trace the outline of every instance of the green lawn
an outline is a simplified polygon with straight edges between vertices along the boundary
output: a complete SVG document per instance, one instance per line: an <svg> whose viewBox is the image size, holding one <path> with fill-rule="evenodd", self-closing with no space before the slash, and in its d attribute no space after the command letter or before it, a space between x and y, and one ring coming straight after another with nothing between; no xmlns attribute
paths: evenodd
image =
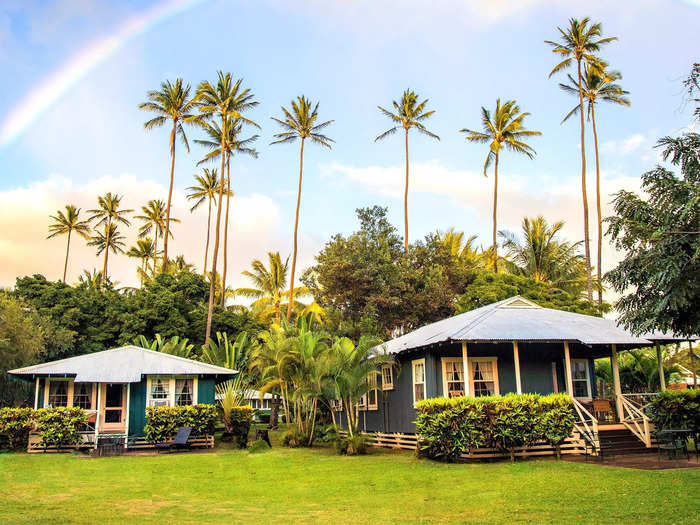
<svg viewBox="0 0 700 525"><path fill-rule="evenodd" d="M0 523L66 522L79 523L150 523L264 523L274 521L332 523L384 523L434 521L489 523L518 522L590 522L698 523L700 470L642 471L547 460L451 465L416 459L410 452L376 451L365 457L338 457L330 449L294 450L277 447L259 455L236 450L219 450L213 453L179 454L142 457L85 458L70 454L33 455L8 453L0 455Z"/></svg>

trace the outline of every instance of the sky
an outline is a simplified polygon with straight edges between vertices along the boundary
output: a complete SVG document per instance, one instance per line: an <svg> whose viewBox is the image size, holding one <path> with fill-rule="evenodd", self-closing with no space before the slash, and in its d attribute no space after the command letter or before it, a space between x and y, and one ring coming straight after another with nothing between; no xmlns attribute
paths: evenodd
<svg viewBox="0 0 700 525"><path fill-rule="evenodd" d="M564 237L575 242L583 238L578 121L560 122L576 101L557 87L564 77L547 78L556 58L543 40L557 39L557 26L564 26L569 18L588 16L603 23L603 33L620 39L603 49L602 57L623 74L621 85L630 92L631 108L602 105L597 109L604 216L611 213L611 196L620 189L639 190L639 176L660 161L655 140L691 126L691 108L684 105L682 85L700 48L700 2L693 0L639 0L633 3L592 0L585 5L561 0L388 1L254 0L3 0L0 4L0 252L0 286L11 286L17 276L40 273L51 279L61 278L66 237L46 239L51 214L71 203L84 210L95 207L97 195L110 191L122 194L125 207L137 210L151 198L166 199L170 168L167 129L144 131L143 124L150 116L137 107L163 80L181 77L194 88L202 80L215 80L217 69L230 72L252 90L260 104L247 115L261 124L258 158L232 158L232 221L229 243L229 273L234 287L249 285L240 274L254 258L265 259L268 251L290 254L298 176L298 144L269 145L278 129L271 119L298 94L320 102L319 119L333 121L326 134L335 140L332 151L310 145L306 150L300 224L299 268L306 268L331 235L357 230L356 209L377 204L388 207L391 222L403 231L403 143L399 134L377 143L373 139L391 125L376 106L390 106L407 87L416 91L437 112L425 123L441 140L410 134L409 237L413 241L437 230L455 229L478 235L478 244L490 243L493 176L482 176L485 146L466 143L459 128L479 129L481 106L494 107L497 98L514 99L530 114L525 123L543 134L530 142L538 153L533 160L505 152L499 166L499 228L518 232L524 216L544 215L550 222L566 220ZM202 268L206 228L206 209L191 212L185 196L205 152L194 144L189 154L178 145L172 215L180 219L168 250ZM73 239L67 280L73 283L84 268L101 268L101 259L81 239ZM137 285L136 262L124 256L110 256L110 276L124 286ZM595 241L594 161L590 131L587 139L592 236ZM622 256L605 240L603 269L611 269ZM130 245L135 242L138 220L125 232ZM190 140L202 137L200 130L187 129Z"/></svg>

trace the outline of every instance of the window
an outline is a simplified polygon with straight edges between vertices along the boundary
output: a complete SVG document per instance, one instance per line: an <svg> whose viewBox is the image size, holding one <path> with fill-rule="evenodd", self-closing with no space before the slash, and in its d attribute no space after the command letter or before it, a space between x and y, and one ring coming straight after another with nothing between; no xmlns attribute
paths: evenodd
<svg viewBox="0 0 700 525"><path fill-rule="evenodd" d="M179 406L186 405L193 405L193 379L175 379L175 405Z"/></svg>
<svg viewBox="0 0 700 525"><path fill-rule="evenodd" d="M443 390L444 396L450 398L455 397L464 396L464 386L463 363L462 358L442 358L443 374Z"/></svg>
<svg viewBox="0 0 700 525"><path fill-rule="evenodd" d="M92 407L92 393L93 385L90 383L74 383L73 404L74 407L79 407L86 410L90 410Z"/></svg>
<svg viewBox="0 0 700 525"><path fill-rule="evenodd" d="M414 407L417 402L426 399L425 382L425 359L420 359L412 361L413 391L413 395Z"/></svg>
<svg viewBox="0 0 700 525"><path fill-rule="evenodd" d="M170 406L170 379L168 378L155 377L150 379L150 385L147 406Z"/></svg>
<svg viewBox="0 0 700 525"><path fill-rule="evenodd" d="M331 409L334 411L338 412L342 411L342 399L332 399L331 402Z"/></svg>
<svg viewBox="0 0 700 525"><path fill-rule="evenodd" d="M366 410L367 402L367 394L363 394L359 399L357 404L358 410Z"/></svg>
<svg viewBox="0 0 700 525"><path fill-rule="evenodd" d="M386 365L382 365L381 371L382 377L382 390L394 390L393 373L393 366L384 364Z"/></svg>
<svg viewBox="0 0 700 525"><path fill-rule="evenodd" d="M471 375L470 379L471 385L471 392L475 397L493 395L499 395L499 391L497 361L497 357L480 357L478 358L470 358L469 361Z"/></svg>
<svg viewBox="0 0 700 525"><path fill-rule="evenodd" d="M69 382L64 380L49 380L49 388L48 405L51 407L68 407L68 392Z"/></svg>
<svg viewBox="0 0 700 525"><path fill-rule="evenodd" d="M377 384L377 373L373 372L368 375L367 381L370 387L370 389L367 394L367 410L378 410L378 392L379 392Z"/></svg>
<svg viewBox="0 0 700 525"><path fill-rule="evenodd" d="M588 369L588 359L571 359L571 372L573 387L573 393L575 398L590 398L591 396Z"/></svg>

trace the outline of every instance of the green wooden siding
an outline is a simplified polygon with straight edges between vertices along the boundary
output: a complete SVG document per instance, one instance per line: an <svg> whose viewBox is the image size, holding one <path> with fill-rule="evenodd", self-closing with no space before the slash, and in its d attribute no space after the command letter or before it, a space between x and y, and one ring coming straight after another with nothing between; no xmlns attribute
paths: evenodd
<svg viewBox="0 0 700 525"><path fill-rule="evenodd" d="M215 404L215 379L211 378L204 378L200 377L198 380L198 384L197 399L198 404Z"/></svg>
<svg viewBox="0 0 700 525"><path fill-rule="evenodd" d="M128 415L129 421L129 436L143 436L146 423L146 416L145 412L146 406L146 398L147 384L145 379L137 383L130 383L129 413Z"/></svg>

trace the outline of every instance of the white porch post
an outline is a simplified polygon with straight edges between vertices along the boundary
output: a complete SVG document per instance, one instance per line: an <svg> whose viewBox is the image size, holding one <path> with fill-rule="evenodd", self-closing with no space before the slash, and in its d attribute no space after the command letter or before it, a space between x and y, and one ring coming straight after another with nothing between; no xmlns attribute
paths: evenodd
<svg viewBox="0 0 700 525"><path fill-rule="evenodd" d="M615 345L613 343L611 353L611 364L613 375L613 382L617 414L620 421L624 418L623 412L622 397L618 360L618 356Z"/></svg>
<svg viewBox="0 0 700 525"><path fill-rule="evenodd" d="M34 406L34 410L38 409L38 399L39 391L40 379L41 378L37 377L35 383L35 387Z"/></svg>
<svg viewBox="0 0 700 525"><path fill-rule="evenodd" d="M94 448L96 451L97 446L99 431L99 427L101 416L101 412L100 408L101 404L101 383L95 383L97 390L97 403L96 410L95 431Z"/></svg>
<svg viewBox="0 0 700 525"><path fill-rule="evenodd" d="M516 390L518 394L522 394L522 389L520 368L519 355L518 342L513 340L513 348L514 362L515 372L516 386Z"/></svg>
<svg viewBox="0 0 700 525"><path fill-rule="evenodd" d="M130 399L130 384L128 382L126 392L126 410L125 414L126 416L125 433L124 448L128 448L129 423L130 421L129 415Z"/></svg>
<svg viewBox="0 0 700 525"><path fill-rule="evenodd" d="M656 341L656 353L660 383L660 391L666 390L666 386L665 379L663 364L662 355L659 343Z"/></svg>
<svg viewBox="0 0 700 525"><path fill-rule="evenodd" d="M569 343L565 341L564 344L565 371L566 387L567 392L570 397L574 397L572 376L571 371L571 361L570 354Z"/></svg>
<svg viewBox="0 0 700 525"><path fill-rule="evenodd" d="M468 364L467 343L462 341L462 356L463 370L464 386L464 390L465 396L470 396L469 385L469 369Z"/></svg>

